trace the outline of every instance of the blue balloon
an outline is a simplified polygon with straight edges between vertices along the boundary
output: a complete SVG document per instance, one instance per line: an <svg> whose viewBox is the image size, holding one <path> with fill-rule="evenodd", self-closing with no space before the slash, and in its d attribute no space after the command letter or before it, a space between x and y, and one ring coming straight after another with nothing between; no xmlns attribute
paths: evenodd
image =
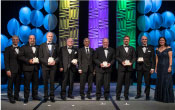
<svg viewBox="0 0 175 110"><path fill-rule="evenodd" d="M12 44L12 39L11 37L8 41L7 47L11 46ZM18 46L21 47L22 45L20 41L19 40Z"/></svg>
<svg viewBox="0 0 175 110"><path fill-rule="evenodd" d="M28 41L28 40L31 30L32 29L28 26L22 25L19 30L19 38L22 42L27 43Z"/></svg>
<svg viewBox="0 0 175 110"><path fill-rule="evenodd" d="M14 18L12 18L12 19L8 21L7 28L8 31L11 36L16 35L18 36L19 33L19 29L20 25L18 21Z"/></svg>
<svg viewBox="0 0 175 110"><path fill-rule="evenodd" d="M169 11L166 11L162 13L163 22L162 25L163 27L167 28L173 25L174 24L174 20L175 18L173 13Z"/></svg>
<svg viewBox="0 0 175 110"><path fill-rule="evenodd" d="M42 43L45 43L47 41L46 34L48 33L47 31L44 35ZM55 34L56 33L52 33L54 34L53 41L55 44L57 42L57 38Z"/></svg>
<svg viewBox="0 0 175 110"><path fill-rule="evenodd" d="M158 30L153 30L150 32L149 33L151 40L151 45L156 46L158 46L158 40L161 36L161 32Z"/></svg>
<svg viewBox="0 0 175 110"><path fill-rule="evenodd" d="M141 15L143 16L139 16L137 20L137 26L140 31L148 31L150 27L150 21L149 17L145 16L147 15Z"/></svg>
<svg viewBox="0 0 175 110"><path fill-rule="evenodd" d="M7 46L8 42L8 39L5 35L1 34L1 51L5 51L5 49L8 45Z"/></svg>
<svg viewBox="0 0 175 110"><path fill-rule="evenodd" d="M42 26L44 17L42 13L41 12L37 10L33 10L31 13L30 20L31 20L31 24L36 27L38 27Z"/></svg>
<svg viewBox="0 0 175 110"><path fill-rule="evenodd" d="M30 23L30 19L31 9L27 7L22 7L19 12L19 16L20 22L24 24L25 25L31 24Z"/></svg>
<svg viewBox="0 0 175 110"><path fill-rule="evenodd" d="M54 13L58 7L58 1L55 1L45 0L44 6L44 10L45 9L47 13Z"/></svg>
<svg viewBox="0 0 175 110"><path fill-rule="evenodd" d="M154 13L152 14L151 14L149 18L150 20L150 27L153 29L159 29L161 27L163 20L162 16L160 16L162 15L158 13Z"/></svg>
<svg viewBox="0 0 175 110"><path fill-rule="evenodd" d="M175 24L173 24L170 28L170 30L172 30L174 34L172 37L174 41L175 39Z"/></svg>
<svg viewBox="0 0 175 110"><path fill-rule="evenodd" d="M173 51L173 57L175 57L175 41L172 41L170 45Z"/></svg>
<svg viewBox="0 0 175 110"><path fill-rule="evenodd" d="M138 44L141 45L142 45L141 40L142 36L146 36L147 37L148 45L151 44L151 40L150 36L148 32L141 32L138 37Z"/></svg>
<svg viewBox="0 0 175 110"><path fill-rule="evenodd" d="M169 46L172 40L173 42L173 38L174 34L173 31L169 29L164 29L166 30L162 30L161 35L162 33L162 36L166 38L167 43Z"/></svg>
<svg viewBox="0 0 175 110"><path fill-rule="evenodd" d="M30 3L33 8L37 10L39 10L43 8L44 4L44 0L30 0Z"/></svg>
<svg viewBox="0 0 175 110"><path fill-rule="evenodd" d="M5 69L4 57L4 53L1 53L1 69Z"/></svg>
<svg viewBox="0 0 175 110"><path fill-rule="evenodd" d="M138 2L137 7L137 11L141 14L146 14L151 11L152 5L152 1L150 0L142 0Z"/></svg>
<svg viewBox="0 0 175 110"><path fill-rule="evenodd" d="M44 26L45 29L50 31L54 30L57 25L57 17L53 14L47 14L45 17L43 22Z"/></svg>
<svg viewBox="0 0 175 110"><path fill-rule="evenodd" d="M35 28L33 29L32 29L30 34L33 35L35 35L36 43L38 45L40 45L42 43L43 37L43 33L40 29L36 28Z"/></svg>
<svg viewBox="0 0 175 110"><path fill-rule="evenodd" d="M157 12L160 8L162 3L162 0L152 0L152 7L151 11L153 12Z"/></svg>

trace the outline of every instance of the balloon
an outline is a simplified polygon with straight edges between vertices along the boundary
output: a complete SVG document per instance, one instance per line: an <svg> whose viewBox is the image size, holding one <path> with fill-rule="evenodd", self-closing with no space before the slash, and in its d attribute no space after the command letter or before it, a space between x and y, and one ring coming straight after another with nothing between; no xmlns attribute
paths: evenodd
<svg viewBox="0 0 175 110"><path fill-rule="evenodd" d="M47 13L54 13L58 7L58 1L55 1L45 0L44 6L44 10L45 9Z"/></svg>
<svg viewBox="0 0 175 110"><path fill-rule="evenodd" d="M148 31L150 27L150 22L149 18L145 15L141 16L139 16L137 20L137 26L140 31Z"/></svg>
<svg viewBox="0 0 175 110"><path fill-rule="evenodd" d="M19 38L22 42L27 43L28 41L28 40L31 30L32 29L28 26L22 25L19 30Z"/></svg>
<svg viewBox="0 0 175 110"><path fill-rule="evenodd" d="M150 20L150 26L152 29L156 29L160 28L163 21L161 14L157 13L152 13L154 14L151 14L149 18Z"/></svg>
<svg viewBox="0 0 175 110"><path fill-rule="evenodd" d="M175 41L172 41L170 45L173 51L173 55L175 58Z"/></svg>
<svg viewBox="0 0 175 110"><path fill-rule="evenodd" d="M137 11L141 14L146 14L151 11L152 5L152 4L151 0L142 0L138 2L137 7Z"/></svg>
<svg viewBox="0 0 175 110"><path fill-rule="evenodd" d="M151 44L151 40L150 36L148 32L141 32L138 37L138 43L140 46L141 44L142 46L141 41L142 36L146 36L147 38L148 45Z"/></svg>
<svg viewBox="0 0 175 110"><path fill-rule="evenodd" d="M152 0L152 7L151 11L153 12L157 12L160 8L162 3L162 0Z"/></svg>
<svg viewBox="0 0 175 110"><path fill-rule="evenodd" d="M1 53L1 69L5 69L4 57L4 53Z"/></svg>
<svg viewBox="0 0 175 110"><path fill-rule="evenodd" d="M48 33L47 31L44 35L42 43L45 43L47 41L46 34ZM56 37L55 33L53 33L54 35L53 39L53 43L56 43L57 41L57 35Z"/></svg>
<svg viewBox="0 0 175 110"><path fill-rule="evenodd" d="M153 30L150 32L149 33L151 40L151 45L156 46L158 46L158 40L161 36L161 34L159 30Z"/></svg>
<svg viewBox="0 0 175 110"><path fill-rule="evenodd" d="M33 8L37 10L39 10L43 8L44 4L44 0L30 0L30 3Z"/></svg>
<svg viewBox="0 0 175 110"><path fill-rule="evenodd" d="M172 37L173 40L175 40L175 24L173 24L170 28L170 30L172 30L174 34Z"/></svg>
<svg viewBox="0 0 175 110"><path fill-rule="evenodd" d="M163 22L162 25L163 27L167 28L174 24L174 20L175 18L173 13L169 11L166 11L162 13Z"/></svg>
<svg viewBox="0 0 175 110"><path fill-rule="evenodd" d="M30 8L26 7L22 7L19 12L19 16L20 22L24 24L24 25L28 25L30 22L30 16L31 12Z"/></svg>
<svg viewBox="0 0 175 110"><path fill-rule="evenodd" d="M8 45L7 46L8 42L8 39L5 35L1 34L1 51L5 51L5 49Z"/></svg>
<svg viewBox="0 0 175 110"><path fill-rule="evenodd" d="M30 21L31 19L31 24L36 27L38 27L42 26L43 22L43 18L44 18L43 14L39 11L38 10L34 10L31 12Z"/></svg>
<svg viewBox="0 0 175 110"><path fill-rule="evenodd" d="M18 36L19 33L19 29L20 25L18 21L14 18L12 18L12 19L8 21L7 28L8 31L11 36L16 35Z"/></svg>
<svg viewBox="0 0 175 110"><path fill-rule="evenodd" d="M169 46L172 40L173 42L173 38L174 34L173 31L169 29L164 29L166 30L162 30L162 33L161 31L162 36L166 38L166 41Z"/></svg>
<svg viewBox="0 0 175 110"><path fill-rule="evenodd" d="M39 45L42 43L43 37L43 33L40 29L36 28L32 29L30 34L35 35L36 40L36 44Z"/></svg>
<svg viewBox="0 0 175 110"><path fill-rule="evenodd" d="M8 42L7 46L8 44L7 48L8 47L12 45L12 39L11 37L8 41ZM19 40L18 46L21 47L22 45L20 41Z"/></svg>
<svg viewBox="0 0 175 110"><path fill-rule="evenodd" d="M43 22L44 26L45 29L51 31L54 29L55 29L55 28L57 25L57 17L53 14L47 14L45 17Z"/></svg>

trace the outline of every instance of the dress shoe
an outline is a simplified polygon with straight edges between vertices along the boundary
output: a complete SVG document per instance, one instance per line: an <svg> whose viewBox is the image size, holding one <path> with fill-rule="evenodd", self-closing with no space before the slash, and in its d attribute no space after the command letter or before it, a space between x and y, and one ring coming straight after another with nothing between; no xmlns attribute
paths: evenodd
<svg viewBox="0 0 175 110"><path fill-rule="evenodd" d="M90 95L88 93L87 97L88 99L92 99Z"/></svg>
<svg viewBox="0 0 175 110"><path fill-rule="evenodd" d="M109 97L105 97L106 102L108 99L109 101Z"/></svg>
<svg viewBox="0 0 175 110"><path fill-rule="evenodd" d="M9 98L9 102L13 104L17 102L12 98Z"/></svg>
<svg viewBox="0 0 175 110"><path fill-rule="evenodd" d="M135 99L137 99L141 98L141 95L136 95Z"/></svg>
<svg viewBox="0 0 175 110"><path fill-rule="evenodd" d="M19 101L21 101L21 98L19 97L14 97L14 100Z"/></svg>
<svg viewBox="0 0 175 110"><path fill-rule="evenodd" d="M25 104L28 103L28 99L24 99L24 102Z"/></svg>
<svg viewBox="0 0 175 110"><path fill-rule="evenodd" d="M68 95L68 98L74 99L74 96L70 95Z"/></svg>
<svg viewBox="0 0 175 110"><path fill-rule="evenodd" d="M61 96L61 99L65 101L66 99L66 97L65 96Z"/></svg>
<svg viewBox="0 0 175 110"><path fill-rule="evenodd" d="M44 98L43 103L44 101L44 103L48 101L48 98Z"/></svg>
<svg viewBox="0 0 175 110"><path fill-rule="evenodd" d="M125 100L129 100L129 97L127 96L126 95Z"/></svg>
<svg viewBox="0 0 175 110"><path fill-rule="evenodd" d="M81 96L81 100L85 100L85 97L83 96Z"/></svg>
<svg viewBox="0 0 175 110"><path fill-rule="evenodd" d="M55 99L54 98L50 98L51 103L52 102L55 102Z"/></svg>
<svg viewBox="0 0 175 110"><path fill-rule="evenodd" d="M150 97L148 96L146 96L146 100L150 100Z"/></svg>
<svg viewBox="0 0 175 110"><path fill-rule="evenodd" d="M34 99L32 100L36 100L40 101L42 99L40 97L36 96L32 98Z"/></svg>
<svg viewBox="0 0 175 110"><path fill-rule="evenodd" d="M119 101L120 101L120 97L116 97L116 100Z"/></svg>
<svg viewBox="0 0 175 110"><path fill-rule="evenodd" d="M100 99L100 97L96 97L96 100L99 101Z"/></svg>

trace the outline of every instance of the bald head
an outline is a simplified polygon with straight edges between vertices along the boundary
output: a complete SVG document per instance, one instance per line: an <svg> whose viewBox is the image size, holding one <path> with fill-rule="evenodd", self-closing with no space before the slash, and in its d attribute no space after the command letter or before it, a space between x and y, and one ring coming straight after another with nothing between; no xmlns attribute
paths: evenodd
<svg viewBox="0 0 175 110"><path fill-rule="evenodd" d="M73 46L74 42L72 38L68 38L66 43L68 44L66 45L70 47Z"/></svg>
<svg viewBox="0 0 175 110"><path fill-rule="evenodd" d="M54 36L53 32L49 32L46 34L47 42L50 42L50 44L53 40L53 34Z"/></svg>
<svg viewBox="0 0 175 110"><path fill-rule="evenodd" d="M13 45L18 46L19 41L19 37L15 35L13 36L12 37L12 41Z"/></svg>

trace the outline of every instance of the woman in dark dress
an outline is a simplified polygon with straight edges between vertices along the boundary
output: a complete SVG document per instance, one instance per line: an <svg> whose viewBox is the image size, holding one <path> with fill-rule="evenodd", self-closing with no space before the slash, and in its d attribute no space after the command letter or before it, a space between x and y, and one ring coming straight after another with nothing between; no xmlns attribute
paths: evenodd
<svg viewBox="0 0 175 110"><path fill-rule="evenodd" d="M156 101L167 102L165 103L170 103L174 102L174 94L173 89L172 72L172 48L168 47L166 43L166 39L164 37L160 37L158 42L159 44L158 48L156 50L156 66L155 71L157 74L157 79L155 93L155 97L154 97Z"/></svg>

